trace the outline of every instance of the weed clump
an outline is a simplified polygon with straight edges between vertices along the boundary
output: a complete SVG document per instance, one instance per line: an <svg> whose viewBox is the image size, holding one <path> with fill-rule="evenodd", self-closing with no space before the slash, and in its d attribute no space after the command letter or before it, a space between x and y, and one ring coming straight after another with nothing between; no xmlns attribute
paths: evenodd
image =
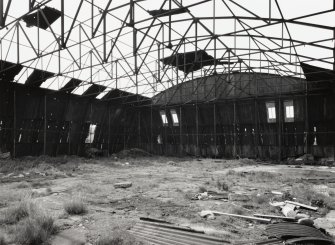
<svg viewBox="0 0 335 245"><path fill-rule="evenodd" d="M4 216L0 223L8 225L13 225L13 240L16 244L35 245L44 244L48 240L50 236L56 232L56 227L54 226L54 222L53 218L43 214L29 198L25 198L15 205L9 208L5 211ZM0 237L0 245L4 245L7 244L4 239Z"/></svg>
<svg viewBox="0 0 335 245"><path fill-rule="evenodd" d="M53 218L43 215L39 214L35 217L29 217L23 220L16 226L15 231L15 241L19 244L35 245L44 244L48 240L51 235L55 234L57 230L54 224Z"/></svg>
<svg viewBox="0 0 335 245"><path fill-rule="evenodd" d="M5 241L4 237L0 236L0 245L7 245L6 241Z"/></svg>
<svg viewBox="0 0 335 245"><path fill-rule="evenodd" d="M65 203L64 204L64 208L67 213L71 215L79 215L87 213L87 208L84 202L81 198L76 198L78 199L73 199Z"/></svg>
<svg viewBox="0 0 335 245"><path fill-rule="evenodd" d="M132 235L127 232L123 231L117 231L119 232L114 232L108 236L104 236L99 239L95 244L96 245L143 245L144 243L136 240Z"/></svg>
<svg viewBox="0 0 335 245"><path fill-rule="evenodd" d="M32 210L35 208L33 204L28 200L23 200L21 201L12 207L9 208L5 211L4 216L0 223L9 225L11 224L15 224L19 222L21 220L28 217L31 212L35 212Z"/></svg>
<svg viewBox="0 0 335 245"><path fill-rule="evenodd" d="M223 191L228 191L229 187L228 184L223 181L220 181L219 178L216 182L216 188L217 186L218 190Z"/></svg>

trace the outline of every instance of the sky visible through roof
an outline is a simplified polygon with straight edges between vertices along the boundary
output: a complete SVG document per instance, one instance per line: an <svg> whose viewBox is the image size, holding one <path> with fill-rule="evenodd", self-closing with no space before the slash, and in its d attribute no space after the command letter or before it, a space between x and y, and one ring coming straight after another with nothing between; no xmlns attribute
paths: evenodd
<svg viewBox="0 0 335 245"><path fill-rule="evenodd" d="M35 26L27 27L21 17L29 12L29 1L14 0L8 5L9 0L4 0L4 10L10 5L5 27L0 32L1 42L0 53L1 59L15 63L20 63L25 67L15 78L15 82L24 83L35 68L55 73L54 77L47 79L40 87L59 90L74 77L83 81L72 93L82 94L94 83L108 88L102 93L96 96L100 98L109 91L116 88L133 93L137 93L150 97L176 84L198 77L213 74L214 70L218 73L224 73L236 71L245 72L262 72L284 76L304 77L299 64L303 62L324 68L333 69L334 57L334 37L335 15L333 0L215 0L205 1L183 0L171 0L171 9L187 8L185 13L171 15L171 25L169 22L170 16L159 16L155 18L149 14L147 10L170 9L169 0L134 0L133 27L131 23L131 1L125 0L80 0L64 1L64 33L67 40L66 48L59 48L61 32L61 17L52 23L50 28L44 30ZM195 50L204 50L210 55L222 61L232 61L231 65L206 66L192 73L185 74L172 66L165 66L158 60L165 57ZM35 2L35 7L40 5L42 10L45 6L61 10L61 0L44 0ZM134 51L134 39L136 39L136 47ZM105 26L103 19L105 15Z"/></svg>

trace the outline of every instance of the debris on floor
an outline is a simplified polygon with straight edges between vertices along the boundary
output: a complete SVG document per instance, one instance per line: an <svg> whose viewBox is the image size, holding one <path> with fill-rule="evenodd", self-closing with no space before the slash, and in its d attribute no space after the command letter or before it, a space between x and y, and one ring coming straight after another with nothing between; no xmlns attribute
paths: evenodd
<svg viewBox="0 0 335 245"><path fill-rule="evenodd" d="M295 159L295 163L298 164L313 164L315 160L314 161L314 156L311 154L305 154Z"/></svg>
<svg viewBox="0 0 335 245"><path fill-rule="evenodd" d="M4 159L3 160L11 158L10 157L10 152L5 152L7 153L0 153L0 159Z"/></svg>
<svg viewBox="0 0 335 245"><path fill-rule="evenodd" d="M233 217L245 219L249 220L262 222L266 223L270 223L272 219L260 218L252 216L239 215L237 214L227 213L215 211L208 210L204 210L200 212L200 216L202 217L206 217L213 214L214 215L221 215Z"/></svg>
<svg viewBox="0 0 335 245"><path fill-rule="evenodd" d="M207 235L202 231L195 230L188 227L180 226L173 224L168 224L159 222L155 222L140 220L142 221L137 222L134 227L128 231L137 238L144 241L148 242L151 244L172 244L195 245L204 245L202 244L215 245L230 244L231 242L212 236Z"/></svg>
<svg viewBox="0 0 335 245"><path fill-rule="evenodd" d="M228 194L226 193L211 191L210 190L202 193L198 193L192 197L191 196L191 200L217 200L228 199Z"/></svg>
<svg viewBox="0 0 335 245"><path fill-rule="evenodd" d="M114 188L128 188L132 186L132 182L118 182L120 183L115 183L114 186Z"/></svg>

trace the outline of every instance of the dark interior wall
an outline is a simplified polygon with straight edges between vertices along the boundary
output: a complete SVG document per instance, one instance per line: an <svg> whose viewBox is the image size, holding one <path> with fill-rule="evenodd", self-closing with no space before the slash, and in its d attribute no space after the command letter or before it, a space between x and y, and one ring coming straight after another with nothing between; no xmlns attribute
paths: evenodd
<svg viewBox="0 0 335 245"><path fill-rule="evenodd" d="M208 157L234 157L269 158L276 159L299 155L309 152L318 157L329 157L334 156L335 134L335 107L334 90L304 91L305 85L299 85L302 90L298 91L268 95L230 97L214 100L210 97L206 97L206 101L202 100L189 101L186 95L182 103L164 105L158 103L142 105L123 99L116 99L119 95L117 91L113 91L109 100L105 101L94 99L94 96L79 96L63 93L57 93L44 89L31 87L9 82L1 82L0 87L0 145L1 151L10 151L17 156L46 154L54 156L68 154L83 155L89 146L100 150L106 154L117 152L123 149L137 147L156 154L179 155L187 154ZM283 104L285 100L292 100L294 104L294 122L285 122ZM277 122L271 124L267 120L266 101L276 103ZM97 125L93 142L89 144L85 143L90 124ZM179 120L179 125L173 125L170 109L176 110ZM168 125L163 125L160 113L164 109L168 118ZM253 84L248 84L251 92L255 86L260 87L256 79ZM208 86L203 84L206 88L200 88L200 91L205 91ZM159 135L162 139L160 145L157 139ZM283 91L276 88L271 88L275 91ZM45 124L47 129L44 135L44 128ZM181 93L187 93L184 88ZM195 93L192 88L189 93Z"/></svg>
<svg viewBox="0 0 335 245"><path fill-rule="evenodd" d="M97 148L106 154L122 150L127 144L134 145L137 141L137 120L132 104L124 105L114 100L106 101L95 100L93 96L82 97L71 94L59 93L55 93L45 89L28 87L20 84L3 82L5 83L0 83L0 148L2 152L9 151L15 156L36 155L48 154L52 156L68 154L81 155L85 154L85 150L89 147ZM85 144L90 124L97 125L95 132L94 141L90 144ZM44 134L44 128L46 125L46 134ZM44 137L46 140L44 145Z"/></svg>
<svg viewBox="0 0 335 245"><path fill-rule="evenodd" d="M253 98L238 100L217 101L212 103L190 104L155 107L155 114L159 115L160 110L165 111L168 116L168 125L163 125L160 117L156 123L154 132L163 136L163 144L159 150L167 154L187 154L208 157L231 157L235 156L255 158L275 159L298 156L307 152L313 153L317 157L333 157L335 141L334 118L333 113L329 114L325 111L334 110L335 101L331 93L321 95L311 95L307 96L308 111L306 115L306 99L305 95L283 95L279 97L259 98ZM284 115L284 104L285 100L292 100L294 105L294 122L285 122ZM275 101L277 122L269 123L267 119L266 104L270 101ZM170 109L176 109L181 125L174 126L170 114ZM306 124L306 116L309 117Z"/></svg>

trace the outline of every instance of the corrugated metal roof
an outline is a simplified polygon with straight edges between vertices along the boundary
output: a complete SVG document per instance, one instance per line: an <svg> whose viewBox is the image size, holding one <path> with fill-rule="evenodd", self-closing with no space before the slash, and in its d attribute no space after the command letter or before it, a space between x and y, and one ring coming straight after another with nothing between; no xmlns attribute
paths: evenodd
<svg viewBox="0 0 335 245"><path fill-rule="evenodd" d="M267 226L266 231L267 235L271 237L284 238L288 238L307 237L317 237L322 238L329 239L328 237L319 230L313 227L308 226L294 223L287 223L283 222L283 223L272 224Z"/></svg>
<svg viewBox="0 0 335 245"><path fill-rule="evenodd" d="M153 244L162 245L202 245L206 244L211 245L215 245L230 244L231 242L215 237L206 235L204 233L193 230L187 227L181 227L173 225L161 223L143 221L139 221L130 231L133 235L139 239L147 241Z"/></svg>

